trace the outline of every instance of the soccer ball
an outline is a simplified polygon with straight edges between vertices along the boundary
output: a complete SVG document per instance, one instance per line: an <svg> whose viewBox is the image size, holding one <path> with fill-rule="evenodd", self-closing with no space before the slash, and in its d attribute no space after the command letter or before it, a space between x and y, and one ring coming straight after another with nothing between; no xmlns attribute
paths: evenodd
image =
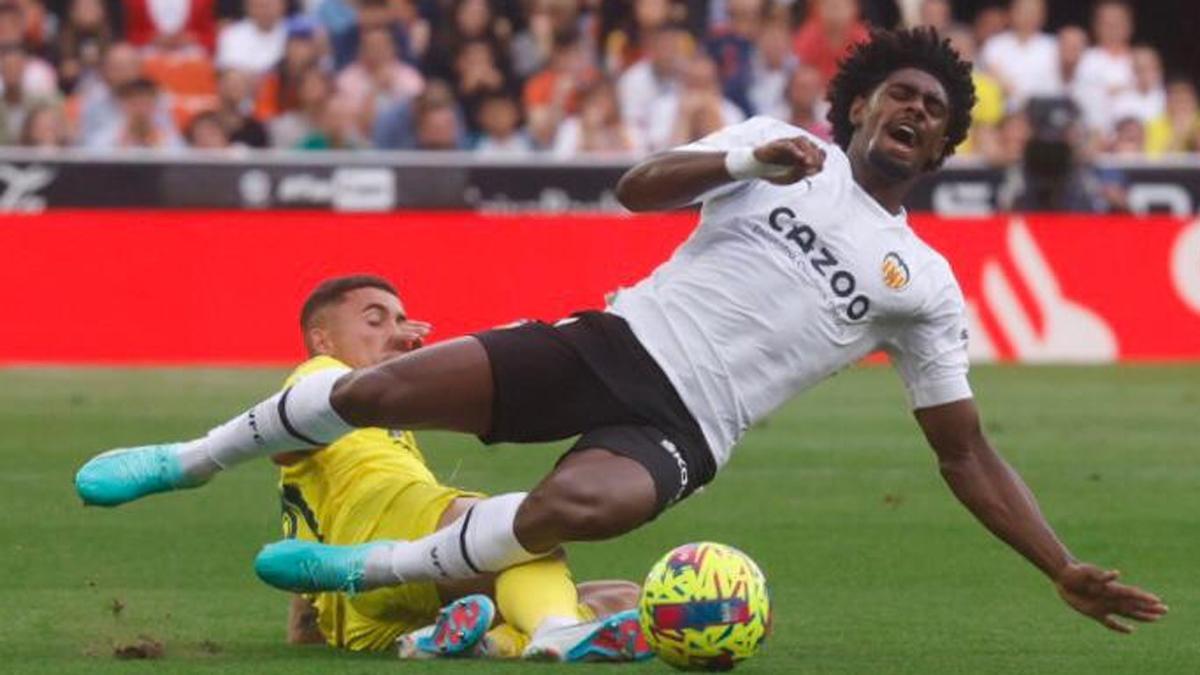
<svg viewBox="0 0 1200 675"><path fill-rule="evenodd" d="M754 561L736 548L711 542L684 544L671 551L652 568L645 581L639 605L640 623L648 643L660 658L676 668L691 670L728 670L756 653L770 629L771 609L764 576Z"/></svg>

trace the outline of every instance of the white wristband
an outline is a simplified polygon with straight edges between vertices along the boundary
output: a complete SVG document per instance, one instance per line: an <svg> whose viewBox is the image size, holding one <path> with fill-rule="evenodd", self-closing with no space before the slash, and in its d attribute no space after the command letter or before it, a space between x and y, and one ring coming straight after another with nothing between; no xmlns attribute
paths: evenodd
<svg viewBox="0 0 1200 675"><path fill-rule="evenodd" d="M739 147L726 152L724 160L725 167L730 176L736 180L744 180L752 178L775 177L786 175L790 171L791 167L759 161L754 155L754 147Z"/></svg>

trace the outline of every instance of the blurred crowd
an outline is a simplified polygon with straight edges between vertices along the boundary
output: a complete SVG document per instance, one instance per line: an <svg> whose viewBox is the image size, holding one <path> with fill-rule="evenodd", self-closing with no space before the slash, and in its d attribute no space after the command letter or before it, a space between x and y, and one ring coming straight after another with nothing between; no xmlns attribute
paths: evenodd
<svg viewBox="0 0 1200 675"><path fill-rule="evenodd" d="M1047 33L1045 0L1019 0L983 8L969 25L955 23L950 0L209 0L0 0L0 144L50 148L218 148L471 150L483 154L552 153L559 156L638 154L672 147L754 114L774 115L828 138L824 91L840 57L875 26L933 25L974 63L978 98L972 131L961 152L999 166L1016 165L1039 135L1058 134L1081 153L1145 156L1200 151L1200 115L1194 82L1165 72L1155 48L1132 43L1135 15L1124 1L1100 0L1090 23Z"/></svg>

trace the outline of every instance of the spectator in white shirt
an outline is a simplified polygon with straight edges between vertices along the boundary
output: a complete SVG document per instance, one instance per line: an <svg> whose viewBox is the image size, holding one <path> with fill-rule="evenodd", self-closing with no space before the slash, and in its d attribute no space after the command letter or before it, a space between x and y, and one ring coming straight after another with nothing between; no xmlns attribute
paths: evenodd
<svg viewBox="0 0 1200 675"><path fill-rule="evenodd" d="M1062 94L1062 85L1059 75L1059 60L1057 39L1042 31L1046 15L1044 0L1013 0L1010 6L1011 29L992 37L983 47L981 54L982 67L1000 82L1010 107L1014 109L1022 107L1027 99L1033 96L1057 96Z"/></svg>
<svg viewBox="0 0 1200 675"><path fill-rule="evenodd" d="M738 106L723 96L715 62L705 54L696 54L689 62L679 91L656 101L651 111L647 146L650 151L660 151L697 140L724 127L744 121L744 115Z"/></svg>
<svg viewBox="0 0 1200 675"><path fill-rule="evenodd" d="M687 61L688 34L678 26L668 25L655 30L647 39L647 56L628 68L617 82L617 89L623 120L643 139L649 134L651 112L657 102L673 96L679 85L679 80Z"/></svg>
<svg viewBox="0 0 1200 675"><path fill-rule="evenodd" d="M120 104L121 116L117 124L108 128L89 147L96 149L110 150L114 148L176 150L185 146L175 127L173 119L160 116L161 102L158 86L149 79L140 78L122 85L115 91Z"/></svg>
<svg viewBox="0 0 1200 675"><path fill-rule="evenodd" d="M1075 80L1079 64L1089 45L1088 33L1082 28L1074 25L1068 25L1060 29L1057 34L1059 63L1058 72L1065 92L1070 93L1074 91Z"/></svg>
<svg viewBox="0 0 1200 675"><path fill-rule="evenodd" d="M629 155L641 150L641 143L634 133L622 119L615 89L610 80L602 79L590 85L582 93L579 115L568 117L559 127L552 150L556 156L573 157L581 154L600 155Z"/></svg>
<svg viewBox="0 0 1200 675"><path fill-rule="evenodd" d="M1121 0L1102 0L1094 7L1093 20L1093 29L1096 45L1085 52L1077 69L1073 94L1082 111L1085 124L1093 132L1106 133L1111 130L1114 121L1111 115L1112 105L1117 96L1134 86L1134 77L1130 42L1133 31L1133 19L1131 7Z"/></svg>
<svg viewBox="0 0 1200 675"><path fill-rule="evenodd" d="M216 53L216 65L221 69L236 69L264 73L274 67L283 56L287 34L285 22L285 0L245 0L245 18L222 29L218 37Z"/></svg>
<svg viewBox="0 0 1200 675"><path fill-rule="evenodd" d="M1133 48L1132 59L1135 83L1134 87L1119 94L1113 103L1112 118L1118 120L1129 118L1135 119L1143 125L1162 114L1165 104L1165 94L1163 73L1161 61L1155 48L1144 46Z"/></svg>
<svg viewBox="0 0 1200 675"><path fill-rule="evenodd" d="M86 147L95 147L109 142L117 133L116 128L122 124L124 118L120 102L116 93L121 87L144 76L143 62L138 50L128 43L115 43L109 47L103 56L99 77L85 79L76 90L79 109L77 144ZM170 103L165 96L159 96L157 116L161 125L168 125L171 121L171 110Z"/></svg>

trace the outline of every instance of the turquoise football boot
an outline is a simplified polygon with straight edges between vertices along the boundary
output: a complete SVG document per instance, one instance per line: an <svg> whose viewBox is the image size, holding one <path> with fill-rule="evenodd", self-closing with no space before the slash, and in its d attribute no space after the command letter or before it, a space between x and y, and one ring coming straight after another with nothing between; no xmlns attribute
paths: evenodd
<svg viewBox="0 0 1200 675"><path fill-rule="evenodd" d="M345 592L353 594L363 590L361 586L367 557L370 550L378 546L386 546L385 541L349 546L337 546L292 539L288 539L264 546L255 560L255 571L263 582L280 589L300 593L323 592Z"/></svg>
<svg viewBox="0 0 1200 675"><path fill-rule="evenodd" d="M93 458L80 468L75 477L76 491L86 505L113 507L156 493L197 487L207 481L192 478L185 475L175 449L181 444L174 443L119 449L103 453Z"/></svg>
<svg viewBox="0 0 1200 675"><path fill-rule="evenodd" d="M585 662L636 662L651 659L654 655L641 629L637 609L630 609L598 620L539 631L524 652L521 658L532 661Z"/></svg>

